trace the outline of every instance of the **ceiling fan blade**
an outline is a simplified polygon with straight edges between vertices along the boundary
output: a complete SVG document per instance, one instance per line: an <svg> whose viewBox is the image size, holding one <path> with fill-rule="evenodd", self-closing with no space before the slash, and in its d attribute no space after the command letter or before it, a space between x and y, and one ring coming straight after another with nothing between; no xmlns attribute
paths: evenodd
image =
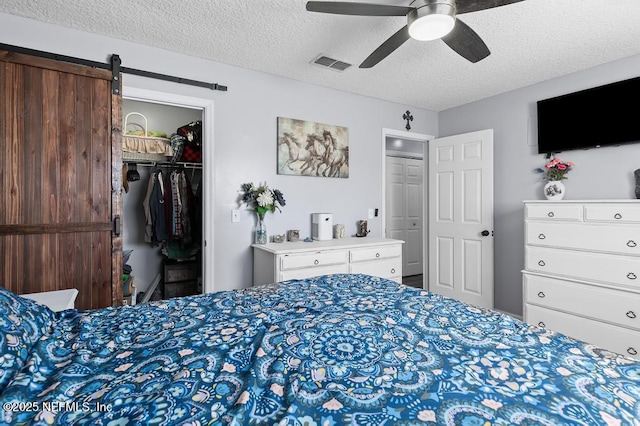
<svg viewBox="0 0 640 426"><path fill-rule="evenodd" d="M403 6L363 3L341 2L325 1L307 1L306 8L307 11L345 15L370 16L405 16L415 8Z"/></svg>
<svg viewBox="0 0 640 426"><path fill-rule="evenodd" d="M460 14L478 11L493 8L507 5L519 2L525 0L456 0L456 6L457 14Z"/></svg>
<svg viewBox="0 0 640 426"><path fill-rule="evenodd" d="M370 68L374 66L385 58L399 47L410 38L408 31L408 27L406 25L398 31L383 43L368 57L360 64L359 68Z"/></svg>
<svg viewBox="0 0 640 426"><path fill-rule="evenodd" d="M455 27L451 32L442 38L442 39L450 48L463 57L473 63L475 63L485 58L490 55L489 49L477 33L459 19L456 19Z"/></svg>

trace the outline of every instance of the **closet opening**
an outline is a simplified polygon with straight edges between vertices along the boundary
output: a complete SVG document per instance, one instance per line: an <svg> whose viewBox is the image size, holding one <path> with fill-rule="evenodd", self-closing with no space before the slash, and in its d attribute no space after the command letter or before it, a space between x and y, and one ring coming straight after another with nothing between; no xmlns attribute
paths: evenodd
<svg viewBox="0 0 640 426"><path fill-rule="evenodd" d="M213 207L213 101L124 87L122 109L123 125L123 258L133 281L123 287L124 302L129 304L204 293L213 291L213 244L207 245L207 241L213 242L213 214L204 214ZM171 152L157 153L155 136L162 142L162 147L171 146ZM128 134L147 136L142 138L127 138ZM134 149L125 147L127 141L131 142ZM152 151L152 153L141 153L132 151Z"/></svg>
<svg viewBox="0 0 640 426"><path fill-rule="evenodd" d="M420 288L426 288L425 279L427 275L428 260L427 251L427 224L426 191L427 147L426 143L432 136L411 133L397 130L383 129L382 153L383 157L383 199L385 208L382 216L385 232L385 237L397 239L404 241L402 247L403 269L403 283L412 286Z"/></svg>

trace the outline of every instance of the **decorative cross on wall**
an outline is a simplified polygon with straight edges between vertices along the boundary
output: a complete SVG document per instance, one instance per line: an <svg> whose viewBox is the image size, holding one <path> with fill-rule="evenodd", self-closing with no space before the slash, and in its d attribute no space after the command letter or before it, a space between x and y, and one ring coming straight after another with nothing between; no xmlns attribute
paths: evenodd
<svg viewBox="0 0 640 426"><path fill-rule="evenodd" d="M410 112L408 109L405 114L402 115L403 119L407 121L405 129L408 131L411 129L410 122L411 121L413 121L413 117Z"/></svg>

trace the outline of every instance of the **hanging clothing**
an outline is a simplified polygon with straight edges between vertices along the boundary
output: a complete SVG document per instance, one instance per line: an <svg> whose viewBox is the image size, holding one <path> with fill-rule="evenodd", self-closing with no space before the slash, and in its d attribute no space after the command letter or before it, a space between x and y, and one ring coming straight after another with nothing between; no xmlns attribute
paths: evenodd
<svg viewBox="0 0 640 426"><path fill-rule="evenodd" d="M183 209L181 193L181 172L174 171L171 175L172 205L172 214L173 236L174 239L183 239L182 209Z"/></svg>
<svg viewBox="0 0 640 426"><path fill-rule="evenodd" d="M182 170L175 170L168 173L157 170L150 175L147 191L143 204L146 222L145 231L145 241L154 244L162 243L163 247L163 254L168 246L174 247L169 257L175 256L179 253L192 253L200 248L199 243L202 237L201 233L202 225L198 222L201 218L197 203L197 199L193 191L188 175ZM180 250L174 250L179 246Z"/></svg>
<svg viewBox="0 0 640 426"><path fill-rule="evenodd" d="M166 225L167 217L165 207L165 185L163 181L163 175L162 171L157 171L151 174L148 186L147 194L143 203L145 211L146 222L145 235L145 241L153 243L157 243L167 240L168 236L166 230Z"/></svg>
<svg viewBox="0 0 640 426"><path fill-rule="evenodd" d="M145 232L144 241L150 243L152 242L152 233L153 223L151 215L150 207L150 203L151 197L153 191L154 181L153 176L151 175L148 182L146 195L143 201L143 205L145 216Z"/></svg>
<svg viewBox="0 0 640 426"><path fill-rule="evenodd" d="M183 240L185 244L190 244L193 240L192 227L193 195L191 191L189 179L188 178L184 171L180 172L179 187L179 193L182 201L181 218L183 234Z"/></svg>

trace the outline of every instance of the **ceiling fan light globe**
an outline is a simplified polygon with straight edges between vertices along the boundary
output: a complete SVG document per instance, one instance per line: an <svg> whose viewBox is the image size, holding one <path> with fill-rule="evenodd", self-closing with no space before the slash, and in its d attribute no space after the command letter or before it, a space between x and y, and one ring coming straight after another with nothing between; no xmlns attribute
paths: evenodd
<svg viewBox="0 0 640 426"><path fill-rule="evenodd" d="M420 41L428 41L442 38L454 28L456 11L455 3L451 0L414 0L412 6L416 7L407 14L408 26L408 30L410 37Z"/></svg>
<svg viewBox="0 0 640 426"><path fill-rule="evenodd" d="M455 20L452 16L446 15L434 14L422 17L412 23L409 29L409 35L414 39L421 41L429 41L439 39L451 32L455 25Z"/></svg>

